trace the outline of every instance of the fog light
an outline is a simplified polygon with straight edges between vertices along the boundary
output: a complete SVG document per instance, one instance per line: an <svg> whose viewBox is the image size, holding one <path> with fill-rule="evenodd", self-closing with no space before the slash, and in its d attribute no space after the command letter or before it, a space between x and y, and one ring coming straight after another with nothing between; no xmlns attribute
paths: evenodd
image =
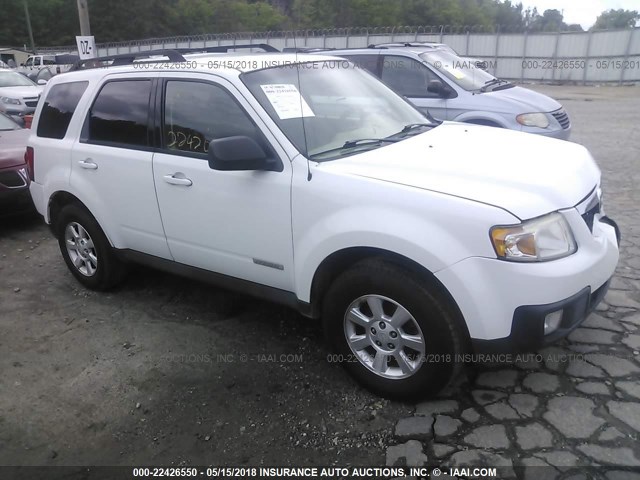
<svg viewBox="0 0 640 480"><path fill-rule="evenodd" d="M544 323L544 335L548 335L558 329L562 320L563 310L559 310L554 312L553 312L546 315Z"/></svg>

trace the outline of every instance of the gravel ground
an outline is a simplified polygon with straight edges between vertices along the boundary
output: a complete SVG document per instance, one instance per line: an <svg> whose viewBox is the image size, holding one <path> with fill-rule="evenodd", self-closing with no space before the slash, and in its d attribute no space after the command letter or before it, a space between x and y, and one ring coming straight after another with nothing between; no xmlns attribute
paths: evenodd
<svg viewBox="0 0 640 480"><path fill-rule="evenodd" d="M622 258L605 305L565 342L541 352L542 362L532 358L515 363L470 366L464 379L438 400L412 405L382 400L357 387L340 367L328 362L319 327L290 310L147 269L136 269L123 286L110 293L94 293L81 288L65 267L54 239L39 218L0 220L0 465L191 465L196 464L279 465L471 464L546 465L554 475L573 465L640 465L640 312L640 218L638 214L640 175L640 97L638 88L533 87L562 101L573 120L572 141L587 145L602 168L607 213L618 221L623 233Z"/></svg>

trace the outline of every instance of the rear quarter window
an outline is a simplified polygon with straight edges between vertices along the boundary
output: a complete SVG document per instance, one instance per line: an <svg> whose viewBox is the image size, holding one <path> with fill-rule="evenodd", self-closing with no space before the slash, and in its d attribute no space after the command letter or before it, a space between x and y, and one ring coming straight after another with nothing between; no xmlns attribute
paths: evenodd
<svg viewBox="0 0 640 480"><path fill-rule="evenodd" d="M61 139L65 137L70 121L81 98L89 83L83 80L82 82L72 82L55 85L50 89L40 114L37 131L37 136L46 138Z"/></svg>
<svg viewBox="0 0 640 480"><path fill-rule="evenodd" d="M89 113L87 125L88 127L87 142L119 147L133 146L138 147L146 147L148 143L148 127L149 103L151 88L151 81L146 79L138 80L116 80L105 83L97 96Z"/></svg>

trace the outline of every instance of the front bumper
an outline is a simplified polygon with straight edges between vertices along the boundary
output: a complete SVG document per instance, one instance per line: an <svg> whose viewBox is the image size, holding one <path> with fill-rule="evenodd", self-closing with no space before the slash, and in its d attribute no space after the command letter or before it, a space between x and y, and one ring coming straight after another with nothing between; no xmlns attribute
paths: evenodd
<svg viewBox="0 0 640 480"><path fill-rule="evenodd" d="M0 190L0 217L10 216L27 212L31 212L35 211L34 205L28 188L20 188L22 189Z"/></svg>
<svg viewBox="0 0 640 480"><path fill-rule="evenodd" d="M505 338L493 340L486 340L472 339L472 346L475 353L484 354L530 352L555 342L565 337L582 323L601 301L608 291L610 280L593 292L589 287L566 299L551 304L523 306L517 308L514 313L511 334ZM548 334L544 335L544 325L546 316L559 310L563 312L562 318L559 328Z"/></svg>
<svg viewBox="0 0 640 480"><path fill-rule="evenodd" d="M26 165L19 165L6 168L0 170L0 216L11 215L28 211L33 211L34 207L31 197L29 189L30 182Z"/></svg>
<svg viewBox="0 0 640 480"><path fill-rule="evenodd" d="M523 127L523 131L537 134L552 138L563 140L568 140L570 136L571 132L571 126L566 129L558 128L560 129L553 129L547 130L537 129L525 130L526 127Z"/></svg>
<svg viewBox="0 0 640 480"><path fill-rule="evenodd" d="M564 258L547 262L526 264L479 257L471 257L437 273L436 277L445 285L457 303L466 322L473 346L477 352L509 353L530 351L558 340L580 325L606 293L610 279L613 275L618 261L619 230L615 222L604 216L594 219L592 232L576 209L562 212L571 226L578 245L577 253ZM563 309L562 321L558 329L544 336L544 323L546 314Z"/></svg>

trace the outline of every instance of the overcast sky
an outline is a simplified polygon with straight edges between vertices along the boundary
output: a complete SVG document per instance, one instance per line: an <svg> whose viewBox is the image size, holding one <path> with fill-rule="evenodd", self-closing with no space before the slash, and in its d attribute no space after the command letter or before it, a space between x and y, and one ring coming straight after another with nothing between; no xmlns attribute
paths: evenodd
<svg viewBox="0 0 640 480"><path fill-rule="evenodd" d="M550 9L564 10L564 21L569 24L574 23L581 24L583 28L587 29L593 25L598 15L604 10L613 9L640 10L640 2L637 0L521 0L525 9L528 7L536 7L541 15L545 10ZM511 4L518 4L517 0Z"/></svg>

